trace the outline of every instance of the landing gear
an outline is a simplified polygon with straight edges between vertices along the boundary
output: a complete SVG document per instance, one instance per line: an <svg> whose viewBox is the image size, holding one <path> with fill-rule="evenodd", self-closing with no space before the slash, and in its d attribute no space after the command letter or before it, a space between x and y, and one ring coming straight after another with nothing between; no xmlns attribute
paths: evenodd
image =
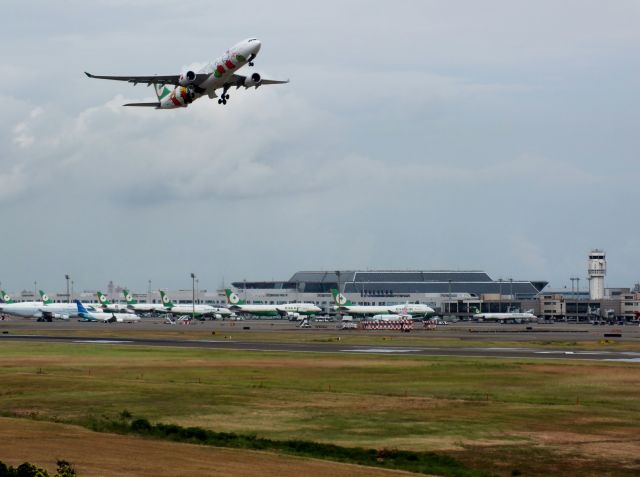
<svg viewBox="0 0 640 477"><path fill-rule="evenodd" d="M229 86L225 86L223 90L223 92L218 100L218 104L221 104L226 105L228 99L229 100L230 99L230 95L227 92L229 88Z"/></svg>
<svg viewBox="0 0 640 477"><path fill-rule="evenodd" d="M254 65L253 59L254 60L256 56L257 55L253 54L248 58L248 66L253 67Z"/></svg>

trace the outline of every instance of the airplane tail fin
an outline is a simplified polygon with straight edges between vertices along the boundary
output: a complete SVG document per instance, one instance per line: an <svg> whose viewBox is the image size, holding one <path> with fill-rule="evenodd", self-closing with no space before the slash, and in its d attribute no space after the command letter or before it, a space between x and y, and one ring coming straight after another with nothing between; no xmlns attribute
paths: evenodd
<svg viewBox="0 0 640 477"><path fill-rule="evenodd" d="M154 84L153 86L159 102L161 101L167 96L171 93L171 89L166 85L162 84Z"/></svg>
<svg viewBox="0 0 640 477"><path fill-rule="evenodd" d="M349 300L342 294L336 289L331 289L331 292L335 303L339 306L351 306L352 302Z"/></svg>
<svg viewBox="0 0 640 477"><path fill-rule="evenodd" d="M1 290L0 293L0 302L7 304L9 304L14 303L14 302L8 294L3 290Z"/></svg>
<svg viewBox="0 0 640 477"><path fill-rule="evenodd" d="M43 290L39 290L39 293L42 301L44 305L50 304L53 303L53 302Z"/></svg>
<svg viewBox="0 0 640 477"><path fill-rule="evenodd" d="M111 304L110 302L102 292L98 291L97 292L97 297L100 304L104 306L107 306Z"/></svg>
<svg viewBox="0 0 640 477"><path fill-rule="evenodd" d="M243 305L245 304L245 300L241 300L237 294L232 291L232 290L227 288L226 290L225 288L225 294L229 305Z"/></svg>
<svg viewBox="0 0 640 477"><path fill-rule="evenodd" d="M88 314L88 310L85 307L81 302L80 300L75 300L76 306L77 306L78 314L81 316Z"/></svg>
<svg viewBox="0 0 640 477"><path fill-rule="evenodd" d="M133 297L129 291L130 290L124 289L123 292L124 297L127 304L128 305L132 305L137 304L137 300L134 300Z"/></svg>
<svg viewBox="0 0 640 477"><path fill-rule="evenodd" d="M165 308L171 308L175 305L174 304L166 294L163 290L160 290L161 299L162 303Z"/></svg>

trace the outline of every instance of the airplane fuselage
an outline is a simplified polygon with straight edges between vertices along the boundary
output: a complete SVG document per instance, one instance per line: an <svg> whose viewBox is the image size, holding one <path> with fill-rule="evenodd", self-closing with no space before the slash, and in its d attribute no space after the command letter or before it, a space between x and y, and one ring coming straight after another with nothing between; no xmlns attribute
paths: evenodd
<svg viewBox="0 0 640 477"><path fill-rule="evenodd" d="M533 320L537 319L537 316L531 313L508 312L506 313L478 313L473 315L473 318L477 320L494 321L517 320Z"/></svg>
<svg viewBox="0 0 640 477"><path fill-rule="evenodd" d="M251 82L255 74L248 77L249 84L236 85L233 81L234 73L254 59L260 50L261 44L257 39L249 39L241 42L228 49L223 56L208 64L196 73L201 74L208 74L208 78L198 85L197 89L189 86L178 86L167 96L160 100L159 109L173 109L187 106L194 101L205 95L211 98L215 98L217 89L224 88L223 95L227 92L224 86L252 86ZM260 74L258 74L255 86L259 85ZM227 102L223 96L220 101Z"/></svg>
<svg viewBox="0 0 640 477"><path fill-rule="evenodd" d="M289 304L276 305L244 304L232 305L232 310L236 310L242 313L250 314L260 316L283 316L299 314L300 315L314 315L322 311L321 309L312 303L287 303Z"/></svg>
<svg viewBox="0 0 640 477"><path fill-rule="evenodd" d="M41 302L20 302L22 303L0 304L0 312L14 316L28 318L39 318L48 317L58 319L68 319L71 317L79 316L75 305L63 303L56 303L44 304Z"/></svg>
<svg viewBox="0 0 640 477"><path fill-rule="evenodd" d="M232 314L229 309L220 307L215 307L208 305L200 305L196 304L195 306L186 304L179 305L174 305L171 307L165 307L165 312L180 315L187 315L194 314L200 316L214 316L218 315L223 316L228 316Z"/></svg>
<svg viewBox="0 0 640 477"><path fill-rule="evenodd" d="M82 321L109 322L133 322L140 321L140 317L134 314L130 313L115 313L93 312L89 312L87 313L80 313L79 315L82 319Z"/></svg>

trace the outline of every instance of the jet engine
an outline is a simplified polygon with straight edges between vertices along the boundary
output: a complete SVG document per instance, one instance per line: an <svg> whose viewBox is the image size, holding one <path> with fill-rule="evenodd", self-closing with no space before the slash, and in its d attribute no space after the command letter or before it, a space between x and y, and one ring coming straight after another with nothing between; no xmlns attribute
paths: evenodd
<svg viewBox="0 0 640 477"><path fill-rule="evenodd" d="M245 79L243 86L245 86L245 88L253 87L257 88L261 83L262 79L261 75L259 73L255 72L256 73L253 73Z"/></svg>
<svg viewBox="0 0 640 477"><path fill-rule="evenodd" d="M178 82L180 86L188 86L193 83L196 77L196 74L192 71L187 71L186 73L182 73L179 78Z"/></svg>
<svg viewBox="0 0 640 477"><path fill-rule="evenodd" d="M301 315L299 313L293 312L289 312L287 315L289 321L295 321L299 320Z"/></svg>

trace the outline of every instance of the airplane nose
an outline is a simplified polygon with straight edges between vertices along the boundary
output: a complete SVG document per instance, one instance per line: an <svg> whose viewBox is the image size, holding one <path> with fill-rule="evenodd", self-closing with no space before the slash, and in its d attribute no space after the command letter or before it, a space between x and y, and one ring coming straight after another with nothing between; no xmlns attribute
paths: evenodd
<svg viewBox="0 0 640 477"><path fill-rule="evenodd" d="M255 56L260 51L261 47L261 42L258 40L254 40L251 45L252 52Z"/></svg>

